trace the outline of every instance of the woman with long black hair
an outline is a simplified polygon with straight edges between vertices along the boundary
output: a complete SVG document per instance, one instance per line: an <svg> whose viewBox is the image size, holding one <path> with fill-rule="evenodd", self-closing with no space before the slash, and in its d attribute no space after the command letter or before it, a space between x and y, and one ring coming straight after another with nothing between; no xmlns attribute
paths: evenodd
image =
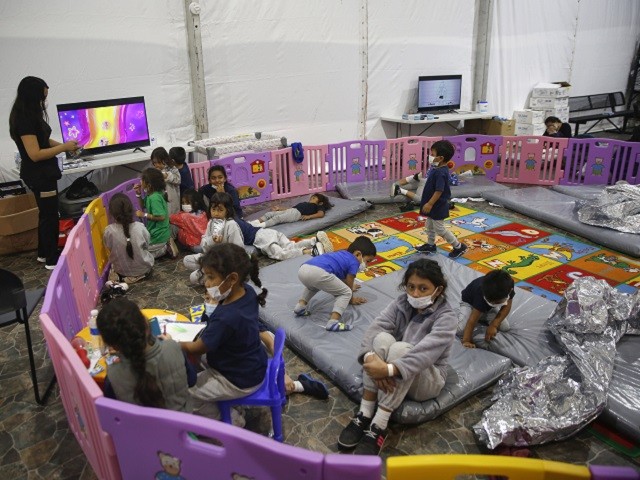
<svg viewBox="0 0 640 480"><path fill-rule="evenodd" d="M47 106L46 100L49 88L45 81L37 77L29 76L22 79L18 87L17 94L9 117L10 135L16 144L21 157L20 177L34 194L39 210L38 233L38 261L45 263L46 269L53 270L58 259L57 243L59 234L57 180L62 176L55 156L66 151L74 151L78 149L78 141L72 140L62 144L50 138L52 130L48 123Z"/></svg>

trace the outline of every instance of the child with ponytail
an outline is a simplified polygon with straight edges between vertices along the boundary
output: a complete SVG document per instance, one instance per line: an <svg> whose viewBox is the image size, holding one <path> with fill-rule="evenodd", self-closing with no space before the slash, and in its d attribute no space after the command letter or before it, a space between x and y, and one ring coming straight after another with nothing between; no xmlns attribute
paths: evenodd
<svg viewBox="0 0 640 480"><path fill-rule="evenodd" d="M259 295L246 281L250 278L256 287L261 287L257 257L250 258L242 247L228 243L214 244L199 260L206 289L212 303L203 316L206 327L195 341L178 343L187 356L206 356L207 368L198 374L196 385L190 389L194 406L194 413L213 418L220 417L216 401L243 397L256 391L264 380L267 364L267 354L261 342L258 309L266 303L267 290L263 288ZM170 339L169 334L159 337Z"/></svg>
<svg viewBox="0 0 640 480"><path fill-rule="evenodd" d="M142 223L134 221L134 209L131 201L125 194L117 193L110 200L108 206L109 212L114 222L107 226L104 232L103 239L104 245L110 250L109 259L111 266L109 280L116 282L134 283L147 277L151 272L154 265L154 257L149 251L150 234Z"/></svg>
<svg viewBox="0 0 640 480"><path fill-rule="evenodd" d="M116 352L117 360L108 364L105 385L105 396L127 402L145 406L187 412L191 412L191 399L187 388L195 383L195 373L188 363L178 344L171 340L160 341L151 334L149 324L136 304L125 298L116 298L103 307L97 318L97 326L106 345Z"/></svg>

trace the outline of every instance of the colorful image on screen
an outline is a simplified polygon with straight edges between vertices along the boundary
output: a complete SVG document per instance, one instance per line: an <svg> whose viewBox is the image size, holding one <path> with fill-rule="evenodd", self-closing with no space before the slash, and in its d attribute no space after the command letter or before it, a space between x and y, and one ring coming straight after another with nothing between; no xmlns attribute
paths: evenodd
<svg viewBox="0 0 640 480"><path fill-rule="evenodd" d="M58 112L62 134L64 141L76 140L78 144L86 149L148 140L148 131L145 107L144 103L130 104L62 111Z"/></svg>

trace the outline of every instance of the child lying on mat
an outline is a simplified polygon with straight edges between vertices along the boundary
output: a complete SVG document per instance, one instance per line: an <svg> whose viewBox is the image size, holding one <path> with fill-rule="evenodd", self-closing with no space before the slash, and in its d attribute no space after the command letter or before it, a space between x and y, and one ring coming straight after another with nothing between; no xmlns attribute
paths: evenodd
<svg viewBox="0 0 640 480"><path fill-rule="evenodd" d="M302 220L309 220L317 218L323 218L326 212L333 206L326 196L318 193L311 196L308 202L301 202L290 208L284 209L280 207L274 207L273 211L268 212L259 219L250 222L252 225L260 227L270 227L284 223L290 223Z"/></svg>
<svg viewBox="0 0 640 480"><path fill-rule="evenodd" d="M294 309L295 316L308 315L308 303L318 291L323 291L332 295L336 298L331 315L326 326L326 330L336 332L349 331L354 327L341 321L342 315L348 304L359 305L367 302L365 298L352 296L359 286L353 284L357 273L365 270L368 262L372 261L376 255L376 248L370 239L364 236L360 236L345 250L329 253L317 256L308 261L300 267L298 274L299 279L306 288Z"/></svg>
<svg viewBox="0 0 640 480"><path fill-rule="evenodd" d="M421 402L438 396L446 382L448 359L455 336L456 318L444 295L447 285L440 266L434 261L422 259L409 264L400 286L405 291L373 321L365 333L357 360L363 364L363 381L364 391L359 411L339 436L338 445L340 449L355 448L355 454L378 455L386 437L389 418L393 411L399 407L406 397Z"/></svg>
<svg viewBox="0 0 640 480"><path fill-rule="evenodd" d="M510 312L513 298L515 294L513 278L504 270L493 270L484 276L474 280L463 290L460 304L457 331L457 335L462 337L462 345L468 348L475 348L472 338L473 331L478 321L488 325L485 336L487 342L491 341L497 334L498 330L504 332L511 328L506 318Z"/></svg>

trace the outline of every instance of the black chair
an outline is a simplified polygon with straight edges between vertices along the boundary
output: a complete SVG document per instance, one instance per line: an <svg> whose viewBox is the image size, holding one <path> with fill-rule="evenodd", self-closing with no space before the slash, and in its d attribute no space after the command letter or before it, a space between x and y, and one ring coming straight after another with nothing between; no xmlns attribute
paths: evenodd
<svg viewBox="0 0 640 480"><path fill-rule="evenodd" d="M23 283L19 277L8 270L0 269L0 327L8 326L17 323L24 324L30 364L31 375L36 401L39 405L44 405L51 392L56 379L54 375L41 398L39 391L29 324L29 319L39 301L43 297L45 289L41 288L25 291Z"/></svg>

